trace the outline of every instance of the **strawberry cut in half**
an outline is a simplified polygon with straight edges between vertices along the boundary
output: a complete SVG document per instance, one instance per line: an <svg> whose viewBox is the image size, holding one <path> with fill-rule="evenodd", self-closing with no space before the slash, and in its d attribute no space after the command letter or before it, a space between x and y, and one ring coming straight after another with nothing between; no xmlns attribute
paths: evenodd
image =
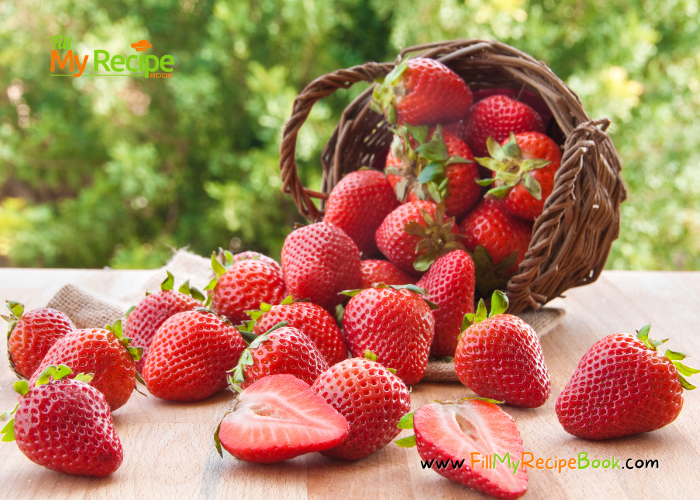
<svg viewBox="0 0 700 500"><path fill-rule="evenodd" d="M316 395L306 383L289 374L280 374L262 378L240 393L231 411L222 420L215 434L216 447L220 454L222 446L234 457L250 462L270 464L293 458L303 454L326 450L342 443L349 434L348 421L320 396Z"/></svg>
<svg viewBox="0 0 700 500"><path fill-rule="evenodd" d="M424 462L446 464L446 466L432 466L431 469L444 477L500 499L517 499L526 493L528 486L528 476L522 465L523 448L520 433L514 420L491 400L479 398L468 398L455 402L434 402L423 406L416 411L403 417L397 427L404 429L414 428L415 435L395 441L401 447L417 446L418 452Z"/></svg>

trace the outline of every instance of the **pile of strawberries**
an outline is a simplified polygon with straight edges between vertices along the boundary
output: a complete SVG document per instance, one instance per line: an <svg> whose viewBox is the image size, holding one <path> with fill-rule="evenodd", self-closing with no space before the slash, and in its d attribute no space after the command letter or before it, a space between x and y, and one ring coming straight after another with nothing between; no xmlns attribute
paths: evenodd
<svg viewBox="0 0 700 500"><path fill-rule="evenodd" d="M396 442L401 446L416 445L423 460L462 460L474 452L522 459L522 440L516 424L496 403L531 408L543 406L550 394L550 377L536 332L520 318L507 314L508 299L500 289L522 260L529 245L532 221L541 214L561 158L558 146L545 134L543 117L531 107L502 93L476 100L462 78L437 61L419 58L401 62L376 89L373 109L383 113L395 133L383 172L366 168L346 175L330 193L324 220L293 230L285 240L280 262L254 252L212 254L213 279L202 293L186 283L176 291L170 272L157 293L150 294L128 312L123 331L121 321L101 329L76 329L64 313L46 308L25 313L20 303L8 302L8 352L12 368L22 380L14 385L20 396L13 418L2 430L4 441L15 440L25 455L38 464L65 473L104 476L120 466L124 454L110 414L126 403L139 380L157 398L185 402L202 400L228 387L238 396L215 432L214 445L245 461L271 464L314 451L341 460L361 460L390 443L404 429L415 428L415 435ZM684 377L699 372L680 363L685 355L671 351L661 355L646 326L637 335L615 334L601 340L586 354L555 405L564 430L586 439L606 439L654 430L674 421L682 407L683 389L693 389ZM454 402L434 402L411 413L410 386L421 381L430 358L453 358L459 380L478 396ZM437 473L498 498L516 498L526 493L528 480L524 469L506 475L496 469L442 468ZM654 381L653 385L636 382L640 376Z"/></svg>

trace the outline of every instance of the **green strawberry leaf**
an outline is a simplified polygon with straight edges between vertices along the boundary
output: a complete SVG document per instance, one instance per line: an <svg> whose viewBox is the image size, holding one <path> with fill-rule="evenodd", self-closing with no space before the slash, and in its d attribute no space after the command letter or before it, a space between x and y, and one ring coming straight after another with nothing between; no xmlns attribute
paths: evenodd
<svg viewBox="0 0 700 500"><path fill-rule="evenodd" d="M417 182L421 184L437 180L441 180L444 175L444 165L436 162L431 162L423 169L417 178Z"/></svg>
<svg viewBox="0 0 700 500"><path fill-rule="evenodd" d="M5 411L1 414L0 415L0 421L4 421L8 419L14 414L16 413L19 403L18 404L17 402L12 410Z"/></svg>
<svg viewBox="0 0 700 500"><path fill-rule="evenodd" d="M178 292L182 293L186 295L190 295L191 290L190 289L190 285L189 280L187 280L179 287Z"/></svg>
<svg viewBox="0 0 700 500"><path fill-rule="evenodd" d="M650 332L651 326L651 324L648 324L644 326L637 332L637 338L643 342L648 344L648 337Z"/></svg>
<svg viewBox="0 0 700 500"><path fill-rule="evenodd" d="M672 362L678 371L679 372L683 375L687 377L689 377L695 374L700 373L700 370L689 367L685 365L679 361L672 361Z"/></svg>
<svg viewBox="0 0 700 500"><path fill-rule="evenodd" d="M537 200L541 200L542 196L542 191L540 183L530 174L526 174L522 176L522 181L524 186L530 195Z"/></svg>
<svg viewBox="0 0 700 500"><path fill-rule="evenodd" d="M204 289L205 291L208 290L214 290L218 282L218 276L215 276ZM211 297L211 296L212 295L208 296Z"/></svg>
<svg viewBox="0 0 700 500"><path fill-rule="evenodd" d="M509 305L509 300L507 296L500 290L494 291L492 296L490 317L505 313Z"/></svg>
<svg viewBox="0 0 700 500"><path fill-rule="evenodd" d="M501 186L500 186L490 189L487 193L487 194L497 198L502 199L508 192L511 188L511 186L505 185Z"/></svg>
<svg viewBox="0 0 700 500"><path fill-rule="evenodd" d="M429 268L435 261L436 256L434 252L430 252L426 254L418 257L414 262L413 267L418 271L424 272L428 270Z"/></svg>
<svg viewBox="0 0 700 500"><path fill-rule="evenodd" d="M683 388L687 390L693 390L697 387L693 385L688 382L683 376L679 375L679 380Z"/></svg>
<svg viewBox="0 0 700 500"><path fill-rule="evenodd" d="M3 435L2 440L4 442L11 442L15 440L15 435L14 424L15 420L13 417L3 428L0 432Z"/></svg>
<svg viewBox="0 0 700 500"><path fill-rule="evenodd" d="M53 374L53 379L55 380L59 380L70 374L72 372L71 368L65 365L59 365L56 370Z"/></svg>
<svg viewBox="0 0 700 500"><path fill-rule="evenodd" d="M416 439L415 435L413 435L408 437L396 440L395 443L400 447L404 448L408 448L416 446Z"/></svg>
<svg viewBox="0 0 700 500"><path fill-rule="evenodd" d="M24 310L24 306L20 303L15 301L8 300L6 303L8 308L16 318L16 319L20 319L23 314Z"/></svg>
<svg viewBox="0 0 700 500"><path fill-rule="evenodd" d="M458 155L456 156L451 157L446 161L445 166L457 163L474 163L474 161L466 159Z"/></svg>
<svg viewBox="0 0 700 500"><path fill-rule="evenodd" d="M220 421L215 431L214 435L215 447L221 458L223 458L222 446L219 437L220 429L223 419L222 417L222 421ZM224 417L226 416L225 414Z"/></svg>
<svg viewBox="0 0 700 500"><path fill-rule="evenodd" d="M429 130L429 126L425 125L421 126L414 126L407 123L403 125L406 129L409 134L421 145L427 141L428 134Z"/></svg>
<svg viewBox="0 0 700 500"><path fill-rule="evenodd" d="M408 64L408 58L402 60L398 65L393 68L391 72L387 74L384 78L383 85L392 85L398 81L402 74L406 71Z"/></svg>
<svg viewBox="0 0 700 500"><path fill-rule="evenodd" d="M495 182L497 179L492 177L492 178L483 179L477 180L475 180L475 183L481 186L488 186Z"/></svg>
<svg viewBox="0 0 700 500"><path fill-rule="evenodd" d="M26 380L22 380L14 383L13 386L15 391L22 396L26 395L29 391L29 386L27 381Z"/></svg>
<svg viewBox="0 0 700 500"><path fill-rule="evenodd" d="M426 184L424 184L424 186L427 190L430 196L436 203L440 203L441 202L443 198L439 190L433 181L431 181Z"/></svg>
<svg viewBox="0 0 700 500"><path fill-rule="evenodd" d="M398 429L413 429L414 424L413 423L414 412L412 412L405 414L399 421L397 425Z"/></svg>
<svg viewBox="0 0 700 500"><path fill-rule="evenodd" d="M415 221L411 221L406 223L403 228L404 232L411 235L418 236L426 236L426 227Z"/></svg>
<svg viewBox="0 0 700 500"><path fill-rule="evenodd" d="M500 161L493 158L487 157L475 157L475 161L480 165L492 171L497 172L504 170L504 164Z"/></svg>
<svg viewBox="0 0 700 500"><path fill-rule="evenodd" d="M290 294L282 301L280 305L287 305L292 304L294 300L292 295Z"/></svg>
<svg viewBox="0 0 700 500"><path fill-rule="evenodd" d="M373 361L377 362L377 355L372 352L369 350L365 350L364 354L364 358Z"/></svg>
<svg viewBox="0 0 700 500"><path fill-rule="evenodd" d="M672 361L677 360L682 360L686 358L687 357L689 357L683 353L674 351L667 349L665 355L668 359Z"/></svg>
<svg viewBox="0 0 700 500"><path fill-rule="evenodd" d="M127 319L131 313L136 307L136 305L132 305L127 311L125 315Z"/></svg>
<svg viewBox="0 0 700 500"><path fill-rule="evenodd" d="M193 286L191 287L190 288L190 295L195 299L201 302L205 302L205 297L202 291L201 291L197 288Z"/></svg>
<svg viewBox="0 0 700 500"><path fill-rule="evenodd" d="M173 290L174 284L174 278L172 274L168 271L166 271L167 275L166 279L161 283L161 289L162 291L166 291Z"/></svg>
<svg viewBox="0 0 700 500"><path fill-rule="evenodd" d="M501 162L506 159L507 156L509 156L503 149L498 142L493 139L493 137L489 136L486 143L487 149L491 158Z"/></svg>
<svg viewBox="0 0 700 500"><path fill-rule="evenodd" d="M212 252L211 260L212 266L213 271L215 272L218 278L219 278L226 272L226 268L217 260L216 256L216 252Z"/></svg>
<svg viewBox="0 0 700 500"><path fill-rule="evenodd" d="M80 373L73 379L76 381L82 382L88 384L93 380L94 376L94 374L90 373ZM135 372L137 379L140 379L140 376Z"/></svg>
<svg viewBox="0 0 700 500"><path fill-rule="evenodd" d="M345 295L347 296L352 297L353 297L363 291L365 289L356 289L354 290L346 290L339 293Z"/></svg>
<svg viewBox="0 0 700 500"><path fill-rule="evenodd" d="M41 373L36 382L36 386L43 385L49 382L50 377L56 372L57 368L56 366L51 365L46 367L44 371Z"/></svg>

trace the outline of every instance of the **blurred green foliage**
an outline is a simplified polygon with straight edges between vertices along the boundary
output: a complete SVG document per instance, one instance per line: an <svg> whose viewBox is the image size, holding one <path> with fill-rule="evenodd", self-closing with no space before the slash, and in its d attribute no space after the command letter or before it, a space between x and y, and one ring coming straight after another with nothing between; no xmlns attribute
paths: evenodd
<svg viewBox="0 0 700 500"><path fill-rule="evenodd" d="M294 97L309 81L324 73L372 60L393 60L400 46L457 38L496 38L542 59L579 94L590 116L612 118L611 133L623 160L631 197L623 206L623 228L607 266L619 269L700 269L700 69L698 0L530 0L413 0L394 2L375 0L111 0L52 1L0 2L0 265L66 267L155 267L165 263L173 247L187 246L204 255L219 246L263 251L277 258L284 238L299 217L290 199L279 191L278 158L280 128L290 113ZM165 80L134 78L51 78L49 72L52 35L72 36L72 48L82 55L103 48L114 54L132 54L129 44L145 38L153 44L150 54L175 56L175 77ZM320 187L319 154L344 108L366 85L360 85L318 103L300 135L297 154L305 185Z"/></svg>

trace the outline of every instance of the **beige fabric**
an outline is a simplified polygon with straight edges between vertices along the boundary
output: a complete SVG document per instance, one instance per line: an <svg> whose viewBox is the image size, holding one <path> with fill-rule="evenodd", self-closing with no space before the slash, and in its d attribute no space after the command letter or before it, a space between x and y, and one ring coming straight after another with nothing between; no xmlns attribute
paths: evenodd
<svg viewBox="0 0 700 500"><path fill-rule="evenodd" d="M564 309L544 307L538 311L530 310L523 312L517 315L533 327L540 339L557 326L561 321L566 313ZM422 381L435 382L460 382L455 371L453 362L430 361Z"/></svg>
<svg viewBox="0 0 700 500"><path fill-rule="evenodd" d="M178 250L164 267L153 271L144 282L135 285L133 293L116 298L97 293L77 285L67 285L60 289L47 306L63 312L73 321L77 328L95 328L102 327L124 317L126 312L132 305L136 305L145 295L147 291L152 293L160 290L160 285L167 276L166 271L170 272L175 277L175 290L189 278L190 285L201 289L205 287L213 276L210 260L192 253L185 250ZM92 288L99 288L99 283L92 283Z"/></svg>

